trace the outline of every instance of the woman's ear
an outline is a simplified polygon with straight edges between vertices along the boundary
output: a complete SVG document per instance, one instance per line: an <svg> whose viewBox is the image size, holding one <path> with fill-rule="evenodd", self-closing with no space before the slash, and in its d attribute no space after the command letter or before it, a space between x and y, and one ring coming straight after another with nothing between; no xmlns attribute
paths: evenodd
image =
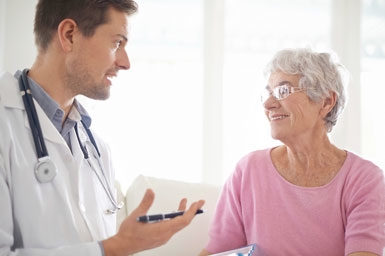
<svg viewBox="0 0 385 256"><path fill-rule="evenodd" d="M75 33L78 32L78 27L75 21L71 19L65 19L59 24L58 29L58 36L60 44L61 47L63 51L68 52L72 51L73 47Z"/></svg>
<svg viewBox="0 0 385 256"><path fill-rule="evenodd" d="M333 108L335 105L337 100L337 96L336 92L332 91L329 91L329 96L322 100L322 105L320 111L320 115L321 113L322 118L325 118L328 114Z"/></svg>

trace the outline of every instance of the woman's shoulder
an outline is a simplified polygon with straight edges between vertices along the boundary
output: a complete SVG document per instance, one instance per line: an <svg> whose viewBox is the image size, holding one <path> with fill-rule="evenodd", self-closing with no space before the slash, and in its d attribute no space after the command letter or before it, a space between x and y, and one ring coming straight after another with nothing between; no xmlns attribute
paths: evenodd
<svg viewBox="0 0 385 256"><path fill-rule="evenodd" d="M250 182L254 182L256 181L255 177L260 175L265 170L271 166L271 160L270 155L271 147L266 149L256 150L249 153L243 156L237 163L234 171L230 175L227 179L226 185L232 187L237 187L242 186L243 183L247 183L249 185Z"/></svg>
<svg viewBox="0 0 385 256"><path fill-rule="evenodd" d="M256 150L249 153L245 155L238 161L234 174L243 176L246 175L253 173L255 174L258 173L258 170L264 170L271 167L272 164L270 154L271 148L267 148L267 149Z"/></svg>
<svg viewBox="0 0 385 256"><path fill-rule="evenodd" d="M264 161L270 160L270 154L271 148L265 148L267 149L263 149L252 151L245 155L239 160L238 165L242 164L246 164Z"/></svg>
<svg viewBox="0 0 385 256"><path fill-rule="evenodd" d="M354 180L358 180L375 179L382 177L383 177L383 170L381 170L381 168L371 161L355 153L348 151L347 152L347 156L346 161L344 165L347 171L347 177Z"/></svg>

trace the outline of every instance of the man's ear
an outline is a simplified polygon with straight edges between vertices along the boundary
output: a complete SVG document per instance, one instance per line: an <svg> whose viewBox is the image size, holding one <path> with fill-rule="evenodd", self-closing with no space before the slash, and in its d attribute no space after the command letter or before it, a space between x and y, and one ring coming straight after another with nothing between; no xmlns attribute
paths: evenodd
<svg viewBox="0 0 385 256"><path fill-rule="evenodd" d="M58 36L60 44L61 47L63 51L68 52L72 51L73 47L74 39L75 34L78 32L78 27L75 21L71 19L65 19L59 24L58 29Z"/></svg>
<svg viewBox="0 0 385 256"><path fill-rule="evenodd" d="M329 96L322 100L322 105L320 111L320 115L321 113L322 118L325 118L330 111L332 110L335 105L337 100L337 96L336 92L332 91L329 91Z"/></svg>

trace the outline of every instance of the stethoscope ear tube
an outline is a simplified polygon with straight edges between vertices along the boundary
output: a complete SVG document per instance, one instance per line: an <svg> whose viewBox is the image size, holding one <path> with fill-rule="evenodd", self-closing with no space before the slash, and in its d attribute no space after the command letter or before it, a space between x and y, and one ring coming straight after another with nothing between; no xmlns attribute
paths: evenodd
<svg viewBox="0 0 385 256"><path fill-rule="evenodd" d="M20 79L19 84L22 96L29 122L33 135L36 151L39 159L48 156L48 152L45 144L44 139L41 128L38 118L37 113L30 90L27 75L29 69L24 69Z"/></svg>
<svg viewBox="0 0 385 256"><path fill-rule="evenodd" d="M87 160L89 159L89 155L87 150L85 146L84 146L80 140L78 129L78 123L76 123L74 127L77 139L80 147L83 153L85 159Z"/></svg>
<svg viewBox="0 0 385 256"><path fill-rule="evenodd" d="M99 158L101 157L100 151L99 150L97 146L97 144L90 130L86 125L82 119L81 122L86 131L87 134L91 142L95 148L98 154Z"/></svg>

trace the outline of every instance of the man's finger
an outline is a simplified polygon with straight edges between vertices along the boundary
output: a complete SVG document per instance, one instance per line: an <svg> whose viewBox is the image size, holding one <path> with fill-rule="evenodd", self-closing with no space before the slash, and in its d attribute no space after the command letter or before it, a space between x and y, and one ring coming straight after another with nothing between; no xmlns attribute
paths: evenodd
<svg viewBox="0 0 385 256"><path fill-rule="evenodd" d="M197 209L201 209L205 202L204 200L200 200L200 201L193 203L188 210L188 212L187 210L183 216L184 217L190 221L195 217Z"/></svg>
<svg viewBox="0 0 385 256"><path fill-rule="evenodd" d="M205 203L205 201L203 200L199 200L198 203L198 209L201 209Z"/></svg>
<svg viewBox="0 0 385 256"><path fill-rule="evenodd" d="M139 205L132 213L131 215L132 215L135 217L139 216L146 215L154 200L155 196L154 192L150 189L147 189L140 204Z"/></svg>
<svg viewBox="0 0 385 256"><path fill-rule="evenodd" d="M201 200L197 202L194 202L186 212L181 216L177 217L169 222L170 225L172 230L175 232L177 232L187 226L192 220L195 216L196 215L196 211L201 208L204 205L205 201L203 200Z"/></svg>
<svg viewBox="0 0 385 256"><path fill-rule="evenodd" d="M204 200L199 200L199 201L192 204L188 210L188 212L187 210L183 216L188 218L189 219L193 219L196 214L196 212L197 210L202 208L205 202Z"/></svg>
<svg viewBox="0 0 385 256"><path fill-rule="evenodd" d="M184 211L186 209L187 199L185 198L183 198L180 202L178 209L178 211Z"/></svg>

